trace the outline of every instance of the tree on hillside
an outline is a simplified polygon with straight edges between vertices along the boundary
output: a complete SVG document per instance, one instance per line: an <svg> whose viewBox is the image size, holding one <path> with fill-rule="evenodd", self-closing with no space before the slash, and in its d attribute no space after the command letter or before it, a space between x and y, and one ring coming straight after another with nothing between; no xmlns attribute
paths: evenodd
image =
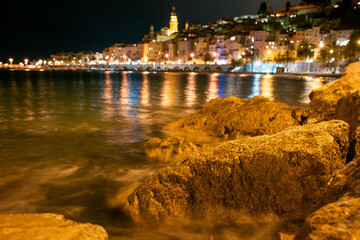
<svg viewBox="0 0 360 240"><path fill-rule="evenodd" d="M335 73L337 66L337 62L341 55L341 53L339 48L340 47L336 45L336 41L335 41L327 43L323 48L322 47L317 57L317 60L321 63L322 67L326 67L333 73Z"/></svg>
<svg viewBox="0 0 360 240"><path fill-rule="evenodd" d="M250 49L252 50L247 50L245 51L245 55L242 57L244 57L246 61L245 66L245 71L247 71L246 67L249 62L251 63L251 72L253 69L253 65L254 61L260 57L260 53L258 49Z"/></svg>
<svg viewBox="0 0 360 240"><path fill-rule="evenodd" d="M309 43L305 40L303 41L302 41L297 49L297 55L300 60L304 60L315 57L314 56L314 53L313 48L314 50L314 45Z"/></svg>
<svg viewBox="0 0 360 240"><path fill-rule="evenodd" d="M215 59L208 53L207 52L204 56L204 60L205 64L207 62L211 62Z"/></svg>
<svg viewBox="0 0 360 240"><path fill-rule="evenodd" d="M314 56L314 48L315 48L313 44L311 44L305 40L303 41L302 41L297 49L297 57L301 60L305 60L305 62L303 65L303 72L305 71L305 67L308 60L313 58Z"/></svg>
<svg viewBox="0 0 360 240"><path fill-rule="evenodd" d="M281 55L282 54L278 54L274 59L276 63L283 63L285 66L287 72L288 72L288 68L291 62L292 63L296 61L294 60L296 60L294 56L295 54L295 48L294 44L292 44L288 39L285 43L286 49L285 53Z"/></svg>
<svg viewBox="0 0 360 240"><path fill-rule="evenodd" d="M262 2L259 8L258 13L258 14L262 14L266 13L267 9L267 5L266 2Z"/></svg>
<svg viewBox="0 0 360 240"><path fill-rule="evenodd" d="M231 65L234 67L240 67L244 65L244 61L241 59L231 59Z"/></svg>
<svg viewBox="0 0 360 240"><path fill-rule="evenodd" d="M360 56L360 30L356 31L354 31L350 37L350 40L343 52L345 59L352 61L358 61Z"/></svg>
<svg viewBox="0 0 360 240"><path fill-rule="evenodd" d="M291 4L289 0L287 3L286 1L286 12L288 12L291 6Z"/></svg>

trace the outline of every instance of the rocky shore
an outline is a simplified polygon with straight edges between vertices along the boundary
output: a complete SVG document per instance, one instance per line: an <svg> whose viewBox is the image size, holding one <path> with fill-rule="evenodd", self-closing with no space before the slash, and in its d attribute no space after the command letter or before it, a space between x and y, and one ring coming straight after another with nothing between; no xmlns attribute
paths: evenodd
<svg viewBox="0 0 360 240"><path fill-rule="evenodd" d="M213 224L248 224L250 219L259 219L268 215L280 222L300 222L302 227L285 232L280 229L265 239L355 239L360 236L360 140L360 63L354 63L348 66L343 77L328 84L310 94L311 101L307 109L293 110L284 104L273 102L263 97L257 97L247 100L232 98L211 100L203 109L166 127L174 133L182 136L169 136L164 139L152 139L145 145L149 159L171 162L169 166L159 171L149 178L144 180L120 207L135 223L148 225L165 224L177 224L189 221L201 221ZM191 142L194 135L201 135L221 138L224 142L214 148L202 147Z"/></svg>
<svg viewBox="0 0 360 240"><path fill-rule="evenodd" d="M260 96L246 100L230 97L226 99L216 98L207 103L203 108L189 116L169 124L166 128L171 134L162 139L153 138L143 145L149 161L169 162L168 167L158 170L155 174L141 182L129 196L116 206L137 225L146 226L183 225L196 223L212 226L261 226L252 232L263 232L255 238L251 235L246 238L238 237L233 239L286 239L293 240L313 239L359 239L360 232L360 62L348 66L343 77L313 91L310 95L311 102L306 109L293 109L284 103L274 102ZM77 223L55 214L19 214L15 215L0 215L0 239L109 239L106 231L99 225Z"/></svg>
<svg viewBox="0 0 360 240"><path fill-rule="evenodd" d="M108 235L104 228L98 225L86 223L87 224L78 223L65 219L64 216L56 214L0 214L0 239L9 240L29 240L33 239L40 240L68 240L72 239L81 240L108 240Z"/></svg>

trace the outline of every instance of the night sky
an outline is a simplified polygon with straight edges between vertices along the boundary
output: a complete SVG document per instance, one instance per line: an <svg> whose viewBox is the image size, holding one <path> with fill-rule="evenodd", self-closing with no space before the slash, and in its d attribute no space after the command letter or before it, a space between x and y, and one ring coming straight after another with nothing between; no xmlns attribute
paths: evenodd
<svg viewBox="0 0 360 240"><path fill-rule="evenodd" d="M168 25L172 5L176 6L179 19L180 29L184 28L185 22L189 20L190 25L197 23L204 24L215 21L220 18L248 14L256 14L262 0L152 0L134 0L130 1L118 0L65 0L61 1L55 0L42 1L32 0L9 0L0 5L1 22L0 47L0 61L5 62L11 57L17 62L21 61L25 58L31 59L48 57L50 54L65 51L77 52L82 50L101 51L105 48L119 42L130 43L136 43L140 41L144 34L148 33L150 24L154 24L156 30ZM284 6L287 0L268 0L267 5L277 10ZM292 5L298 4L301 0L291 0Z"/></svg>

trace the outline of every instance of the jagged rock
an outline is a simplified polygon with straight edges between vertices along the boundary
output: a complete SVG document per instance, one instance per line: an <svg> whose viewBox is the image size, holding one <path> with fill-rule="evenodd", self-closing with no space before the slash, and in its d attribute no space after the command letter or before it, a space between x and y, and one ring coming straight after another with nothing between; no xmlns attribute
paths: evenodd
<svg viewBox="0 0 360 240"><path fill-rule="evenodd" d="M351 161L356 154L356 150L359 155L359 141L356 140L359 136L360 130L358 129L360 125L360 90L356 90L349 93L343 97L339 100L336 106L335 114L334 118L342 120L347 122L350 126L350 137L349 135L350 143L350 154L348 161Z"/></svg>
<svg viewBox="0 0 360 240"><path fill-rule="evenodd" d="M281 233L279 233L277 237L277 240L293 240L295 236L291 234Z"/></svg>
<svg viewBox="0 0 360 240"><path fill-rule="evenodd" d="M296 240L309 239L313 240L334 239L340 239L344 240L353 239L357 239L360 235L360 198L348 197L344 197L338 201L327 205L321 208L309 216L306 220L304 226L298 235L293 239Z"/></svg>
<svg viewBox="0 0 360 240"><path fill-rule="evenodd" d="M343 97L352 91L360 88L360 62L356 62L351 64L347 66L344 73L345 75L339 79L333 81L319 88L312 91L309 96L311 101L309 104L309 109L311 112L311 116L308 121L316 121L333 119L335 112L335 108L338 101Z"/></svg>
<svg viewBox="0 0 360 240"><path fill-rule="evenodd" d="M286 220L303 220L310 213L318 208L318 199L322 197L321 187L325 185L333 173L344 166L348 145L349 126L344 121L333 121L290 128L271 136L261 136L230 141L219 146L211 153L205 154L193 154L183 161L174 162L168 167L160 170L150 178L146 179L122 205L122 209L138 223L169 221L180 219L202 219L222 223L240 219L247 214L253 215L274 214Z"/></svg>
<svg viewBox="0 0 360 240"><path fill-rule="evenodd" d="M329 203L307 217L303 227L298 232L295 238L296 240L309 239L315 240L320 239L355 239L360 236L360 157L358 157L349 163L342 169L336 172L329 182L324 196L325 199L323 203Z"/></svg>
<svg viewBox="0 0 360 240"><path fill-rule="evenodd" d="M206 144L198 144L196 145L188 141L184 138L179 136L175 136L171 135L164 138L165 139L155 138L151 139L145 143L145 150L147 157L151 160L159 161L164 162L170 162L179 160L183 160L187 156L196 152L201 152L212 151L214 148Z"/></svg>
<svg viewBox="0 0 360 240"><path fill-rule="evenodd" d="M0 217L0 239L13 240L25 240L23 239L32 240L72 240L74 239L79 240L105 240L109 238L104 228L98 225L86 223L78 223L65 219L64 216L56 214L2 214Z"/></svg>
<svg viewBox="0 0 360 240"><path fill-rule="evenodd" d="M356 156L360 156L360 126L356 129L355 136L355 154Z"/></svg>
<svg viewBox="0 0 360 240"><path fill-rule="evenodd" d="M297 121L291 117L290 111L286 110L281 110L285 107L283 102L282 104L273 102L261 96L257 96L253 98L244 100L234 97L230 97L225 99L219 98L214 99L207 103L204 108L187 117L186 117L167 126L172 130L179 130L198 134L202 133L206 135L217 137L222 137L228 139L238 139L247 136L253 136L276 133L290 127L300 125Z"/></svg>
<svg viewBox="0 0 360 240"><path fill-rule="evenodd" d="M309 114L308 110L302 109L294 109L293 111L292 109L291 115L294 119L298 121L301 125L306 121L309 115Z"/></svg>

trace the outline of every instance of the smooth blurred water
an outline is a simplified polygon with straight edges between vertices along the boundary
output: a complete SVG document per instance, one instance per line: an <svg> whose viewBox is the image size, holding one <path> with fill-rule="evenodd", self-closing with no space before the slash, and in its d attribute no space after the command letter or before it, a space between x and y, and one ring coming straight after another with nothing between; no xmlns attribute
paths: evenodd
<svg viewBox="0 0 360 240"><path fill-rule="evenodd" d="M125 237L134 236L135 228L128 229L127 221L116 208L120 194L127 195L134 185L164 165L146 161L141 144L152 137L163 137L162 129L166 124L192 113L213 98L235 96L242 98L250 98L257 95L262 95L273 100L282 101L292 106L302 106L308 102L308 93L314 88L319 87L332 79L263 75L250 75L207 73L164 73L57 71L0 71L0 213L38 213L47 212L64 214L67 218L82 222L96 223L104 226L112 236ZM152 232L153 239L160 239L157 234ZM172 238L166 235L162 239Z"/></svg>

